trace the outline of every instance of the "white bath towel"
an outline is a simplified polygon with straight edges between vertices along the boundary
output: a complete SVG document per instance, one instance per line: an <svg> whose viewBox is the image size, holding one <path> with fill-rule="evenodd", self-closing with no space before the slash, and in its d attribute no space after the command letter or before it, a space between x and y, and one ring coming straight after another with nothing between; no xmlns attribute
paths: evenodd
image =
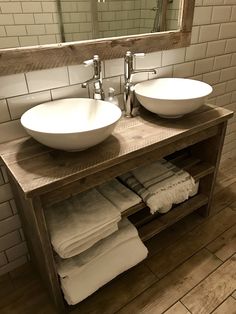
<svg viewBox="0 0 236 314"><path fill-rule="evenodd" d="M109 201L105 198L95 189L91 189L91 190L81 193L46 209L45 214L53 247L60 257L67 258L78 254L89 248L98 241L118 230L117 222L121 219L121 215L117 208Z"/></svg>
<svg viewBox="0 0 236 314"><path fill-rule="evenodd" d="M116 178L97 187L98 191L105 197L115 205L121 212L121 213L130 208L140 203L142 200L138 195L118 181Z"/></svg>
<svg viewBox="0 0 236 314"><path fill-rule="evenodd" d="M133 171L119 177L123 182L140 195L149 208L152 214L156 212L165 213L170 210L173 204L178 204L188 199L195 186L194 179L185 171L162 159L162 160L153 163L143 167L138 168Z"/></svg>
<svg viewBox="0 0 236 314"><path fill-rule="evenodd" d="M85 252L71 259L63 260L58 261L57 267L60 276L62 289L66 300L70 305L78 303L90 295L102 286L123 272L132 267L141 261L146 258L148 251L138 236L136 229L127 220L123 220L121 224L119 224L120 228L119 230L107 238L101 241Z"/></svg>

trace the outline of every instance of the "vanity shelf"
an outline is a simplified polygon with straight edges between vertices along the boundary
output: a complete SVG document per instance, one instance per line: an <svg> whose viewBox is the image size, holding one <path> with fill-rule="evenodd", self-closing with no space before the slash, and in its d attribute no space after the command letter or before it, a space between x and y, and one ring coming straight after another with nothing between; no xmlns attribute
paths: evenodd
<svg viewBox="0 0 236 314"><path fill-rule="evenodd" d="M194 178L195 182L197 182L202 178L214 172L215 168L216 167L207 162L201 161L200 159L192 157L186 157L186 154L181 154L181 155L174 159L168 159L177 166L187 171ZM122 215L123 217L127 217L145 208L147 204L143 203L141 203L126 210ZM138 226L140 224L134 223ZM154 215L150 215L151 218ZM150 220L150 219L145 221L145 222Z"/></svg>
<svg viewBox="0 0 236 314"><path fill-rule="evenodd" d="M61 290L55 264L54 256L45 219L44 212L46 206L59 202L81 192L89 189L136 168L165 157L186 170L199 182L199 191L197 195L177 206L164 215L150 215L143 203L127 210L124 214L138 226L140 236L145 241L197 209L204 216L211 214L211 201L228 119L234 114L230 111L222 108L209 105L205 105L197 111L180 119L165 120L142 109L140 115L131 119L121 118L112 136L102 143L83 152L71 153L53 150L38 143L32 139L24 138L0 145L1 158L7 169L14 196L20 213L32 260L38 268L59 313L67 310Z"/></svg>
<svg viewBox="0 0 236 314"><path fill-rule="evenodd" d="M133 219L130 219L133 224L138 228L139 234L142 240L145 241L151 238L165 229L191 213L196 210L202 207L208 203L208 197L200 193L170 210L167 214L160 214L152 215L148 214L147 210L143 212L138 212Z"/></svg>

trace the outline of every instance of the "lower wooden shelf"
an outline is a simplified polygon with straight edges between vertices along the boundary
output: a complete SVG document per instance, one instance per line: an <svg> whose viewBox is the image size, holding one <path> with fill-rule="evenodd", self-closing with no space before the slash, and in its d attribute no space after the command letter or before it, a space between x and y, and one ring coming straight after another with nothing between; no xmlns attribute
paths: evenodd
<svg viewBox="0 0 236 314"><path fill-rule="evenodd" d="M149 239L162 231L196 210L200 208L208 203L208 197L203 194L199 194L182 203L180 204L182 205L177 206L165 214L158 214L149 222L143 225L139 228L138 227L139 234L142 240L145 241Z"/></svg>
<svg viewBox="0 0 236 314"><path fill-rule="evenodd" d="M204 162L199 159L192 157L185 157L185 158L182 156L180 157L170 161L172 162L181 168L182 168L190 173L190 175L194 178L195 182L197 182L204 177L214 172L215 168L215 167L210 164L206 162ZM122 213L122 217L127 217L145 208L146 204L142 202L132 207L131 207Z"/></svg>

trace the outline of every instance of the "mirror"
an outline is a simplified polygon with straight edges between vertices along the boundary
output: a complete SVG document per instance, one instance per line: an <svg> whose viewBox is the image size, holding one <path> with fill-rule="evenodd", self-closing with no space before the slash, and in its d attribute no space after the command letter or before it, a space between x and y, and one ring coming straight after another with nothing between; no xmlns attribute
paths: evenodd
<svg viewBox="0 0 236 314"><path fill-rule="evenodd" d="M65 0L59 0L59 11L61 30L61 40L66 42L71 41L85 40L112 37L150 33L171 30L176 30L180 28L180 11L182 0L151 0L147 1L143 0L89 0L85 3L80 1L72 4ZM84 3L81 7L80 3Z"/></svg>
<svg viewBox="0 0 236 314"><path fill-rule="evenodd" d="M62 0L31 2L22 1L12 2L0 0L0 75L3 75L80 63L98 53L102 59L108 59L122 57L128 49L137 52L150 52L165 49L169 49L187 46L190 41L194 4L195 0L76 0L72 1Z"/></svg>

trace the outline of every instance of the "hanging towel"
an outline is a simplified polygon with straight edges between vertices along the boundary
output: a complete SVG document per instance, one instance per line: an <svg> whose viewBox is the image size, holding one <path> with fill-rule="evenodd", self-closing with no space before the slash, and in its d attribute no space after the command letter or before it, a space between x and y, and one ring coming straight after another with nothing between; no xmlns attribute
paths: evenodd
<svg viewBox="0 0 236 314"><path fill-rule="evenodd" d="M114 179L97 187L97 190L115 206L121 211L121 213L130 208L140 203L142 200L138 195L118 181L117 179Z"/></svg>
<svg viewBox="0 0 236 314"><path fill-rule="evenodd" d="M153 215L156 212L165 213L171 209L172 205L180 203L188 199L195 187L194 179L188 173L163 159L143 167L138 168L133 171L120 176L119 178L128 186L138 194L139 194L148 207Z"/></svg>
<svg viewBox="0 0 236 314"><path fill-rule="evenodd" d="M61 281L62 288L66 301L71 305L78 303L90 295L102 286L123 272L132 267L141 261L146 258L148 251L138 236L137 230L127 219L123 219L119 224L119 230L111 235L107 238L100 241L88 250L77 256L66 260L61 260L58 256L57 261L57 268Z"/></svg>
<svg viewBox="0 0 236 314"><path fill-rule="evenodd" d="M52 243L54 249L59 256L63 258L68 258L78 254L89 248L98 241L118 230L117 222L121 219L121 215L117 208L109 201L105 198L96 189L92 189L79 194L57 204L53 205L45 210L45 214Z"/></svg>

